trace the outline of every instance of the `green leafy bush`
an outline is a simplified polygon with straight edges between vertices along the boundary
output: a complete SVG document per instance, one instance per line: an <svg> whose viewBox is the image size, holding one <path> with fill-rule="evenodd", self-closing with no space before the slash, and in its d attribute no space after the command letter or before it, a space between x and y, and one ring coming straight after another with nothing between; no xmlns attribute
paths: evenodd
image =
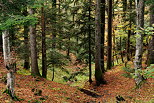
<svg viewBox="0 0 154 103"><path fill-rule="evenodd" d="M143 70L143 76L146 78L154 78L154 64L152 64L148 67L146 68L148 69Z"/></svg>
<svg viewBox="0 0 154 103"><path fill-rule="evenodd" d="M135 69L131 68L129 64L128 66L122 68L125 72L125 73L121 75L127 78L133 78L133 75L131 74L135 73Z"/></svg>
<svg viewBox="0 0 154 103"><path fill-rule="evenodd" d="M143 70L135 70L134 68L130 68L130 66L124 67L123 66L123 70L126 72L123 74L122 75L129 78L136 78L136 74L135 76L136 72L138 74L140 74L145 78L143 79L154 78L154 64L151 64L150 66Z"/></svg>

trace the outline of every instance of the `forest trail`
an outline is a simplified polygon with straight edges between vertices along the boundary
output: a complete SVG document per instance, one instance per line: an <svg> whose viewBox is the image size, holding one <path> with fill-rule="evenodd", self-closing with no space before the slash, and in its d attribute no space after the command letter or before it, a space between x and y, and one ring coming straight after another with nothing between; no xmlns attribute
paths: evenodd
<svg viewBox="0 0 154 103"><path fill-rule="evenodd" d="M18 97L24 100L13 102L16 103L66 103L115 103L116 101L116 96L120 95L121 96L129 103L135 103L139 102L144 101L144 103L149 100L154 99L154 80L152 79L147 80L147 83L144 84L141 89L134 89L135 85L133 79L126 78L122 75L124 72L119 65L113 69L105 73L105 78L107 82L108 83L104 85L100 85L98 88L94 83L90 85L88 84L90 83L85 83L85 85L84 89L91 91L100 95L99 97L95 98L86 94L82 92L76 87L72 87L68 85L61 84L44 79L39 77L35 77L23 75L16 74L16 79L15 92ZM8 95L6 94L2 94L6 87L2 78L4 77L7 71L1 67L0 68L0 79L1 77L0 84L0 103L9 103L10 99ZM41 91L42 92L40 96L38 96L37 91Z"/></svg>

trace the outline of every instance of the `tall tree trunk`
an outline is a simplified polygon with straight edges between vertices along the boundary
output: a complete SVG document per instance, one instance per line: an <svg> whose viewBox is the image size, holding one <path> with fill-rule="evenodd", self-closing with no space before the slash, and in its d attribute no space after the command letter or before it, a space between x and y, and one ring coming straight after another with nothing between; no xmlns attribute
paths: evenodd
<svg viewBox="0 0 154 103"><path fill-rule="evenodd" d="M108 47L107 50L108 48L107 52L108 50L107 61L107 69L111 69L112 65L112 0L108 0L109 7L108 8L108 38L107 36L108 40Z"/></svg>
<svg viewBox="0 0 154 103"><path fill-rule="evenodd" d="M29 28L30 32L30 41L31 55L31 74L35 76L40 76L40 73L38 67L37 52L37 50L36 43L37 45L36 40L36 29L35 25L31 25ZM33 15L34 14L34 10L32 9L29 10L30 15Z"/></svg>
<svg viewBox="0 0 154 103"><path fill-rule="evenodd" d="M104 62L104 48L105 34L105 0L101 0L101 68L103 73L105 73Z"/></svg>
<svg viewBox="0 0 154 103"><path fill-rule="evenodd" d="M136 46L135 59L134 63L135 69L135 74L136 76L135 81L137 86L141 85L140 84L143 80L142 76L141 75L138 71L142 69L142 56L143 40L143 36L144 32L143 34L144 22L144 0L136 0L136 8L137 16L136 20L137 20L136 24L137 24L136 41Z"/></svg>
<svg viewBox="0 0 154 103"><path fill-rule="evenodd" d="M0 33L0 52L1 54L3 50L2 47L2 35Z"/></svg>
<svg viewBox="0 0 154 103"><path fill-rule="evenodd" d="M120 48L121 48L120 52L122 63L124 63L123 53L122 48L122 38L120 36Z"/></svg>
<svg viewBox="0 0 154 103"><path fill-rule="evenodd" d="M127 4L127 0L123 0L123 18L126 18Z"/></svg>
<svg viewBox="0 0 154 103"><path fill-rule="evenodd" d="M30 66L29 59L29 54L30 56L29 51L28 47L29 49L29 45L28 32L29 30L27 25L24 25L24 43L25 47L24 54L24 68L28 70ZM28 15L27 9L26 8L23 12L23 15L26 16Z"/></svg>
<svg viewBox="0 0 154 103"><path fill-rule="evenodd" d="M132 0L129 0L129 27L127 39L126 52L127 50L127 61L130 61L130 38L131 34L132 30L131 32L132 24L132 12L131 14L132 10Z"/></svg>
<svg viewBox="0 0 154 103"><path fill-rule="evenodd" d="M154 36L153 34L149 44L148 49L148 63L147 61L148 67L150 64L154 64ZM154 4L151 4L150 9L150 26L153 27L154 21L154 11L153 7L154 9ZM151 32L153 32L152 30Z"/></svg>
<svg viewBox="0 0 154 103"><path fill-rule="evenodd" d="M95 39L95 50L96 48L95 55L95 77L97 85L99 86L99 85L104 83L105 82L104 78L103 74L104 75L101 68L101 34L102 36L101 32L101 28L102 30L101 25L101 0L96 0L96 17L95 18L96 22L96 26Z"/></svg>
<svg viewBox="0 0 154 103"><path fill-rule="evenodd" d="M89 30L88 29L89 33L88 31L89 38L88 36L89 49L89 82L91 85L92 81L92 75L91 62L91 24L90 26L91 20L91 0L89 0L89 9L88 7L89 11L88 9L89 13L89 18L88 16L89 22L88 28Z"/></svg>
<svg viewBox="0 0 154 103"><path fill-rule="evenodd" d="M56 46L56 40L55 42L56 38L56 33L57 35L56 30L56 28L53 24L52 28L53 26L52 38L53 42L52 43L52 47L55 48ZM56 7L57 0L52 0L52 7L55 9L56 9ZM54 9L54 14L53 21L55 25L57 21L56 18L56 14L57 16L56 10L55 11Z"/></svg>
<svg viewBox="0 0 154 103"><path fill-rule="evenodd" d="M53 71L52 77L52 81L54 81L55 73L55 69L54 68L55 68L53 64Z"/></svg>
<svg viewBox="0 0 154 103"><path fill-rule="evenodd" d="M3 49L4 63L5 67L8 69L7 78L7 90L11 97L14 98L15 96L14 89L15 79L14 72L14 68L12 67L12 63L11 58L12 60L10 48L10 43L9 36L10 38L9 31L10 30L5 30L5 32L4 30L2 34L3 42Z"/></svg>
<svg viewBox="0 0 154 103"><path fill-rule="evenodd" d="M42 29L42 77L46 78L47 76L47 67L46 63L47 65L46 60L46 40L45 27L45 18L44 7L41 8L42 16L41 18L42 24L41 23Z"/></svg>

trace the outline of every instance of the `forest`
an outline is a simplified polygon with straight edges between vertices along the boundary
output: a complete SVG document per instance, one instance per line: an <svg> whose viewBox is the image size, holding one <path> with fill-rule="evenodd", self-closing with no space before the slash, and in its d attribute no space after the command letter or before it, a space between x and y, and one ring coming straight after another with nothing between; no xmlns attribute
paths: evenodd
<svg viewBox="0 0 154 103"><path fill-rule="evenodd" d="M0 103L154 103L154 0L0 0Z"/></svg>

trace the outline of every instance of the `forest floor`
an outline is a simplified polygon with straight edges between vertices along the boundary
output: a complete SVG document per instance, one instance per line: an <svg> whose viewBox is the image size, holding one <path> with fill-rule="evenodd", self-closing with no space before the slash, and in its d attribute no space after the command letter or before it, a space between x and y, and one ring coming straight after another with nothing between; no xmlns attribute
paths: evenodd
<svg viewBox="0 0 154 103"><path fill-rule="evenodd" d="M107 82L107 84L97 87L93 81L92 85L87 82L85 82L84 90L79 90L79 88L78 87L74 87L64 84L62 84L54 82L38 77L33 77L29 75L27 75L15 74L15 92L16 96L22 100L20 101L12 101L9 96L5 93L2 92L5 90L6 86L4 82L4 78L7 72L3 67L0 67L0 103L116 103L116 96L121 96L125 99L124 103L154 103L154 79L148 79L146 83L144 83L142 87L139 89L135 89L135 84L133 79L127 78L121 75L125 72L121 69L122 65L121 66L117 66L113 67L113 69L105 73L105 78ZM38 91L42 91L38 97L37 93Z"/></svg>

